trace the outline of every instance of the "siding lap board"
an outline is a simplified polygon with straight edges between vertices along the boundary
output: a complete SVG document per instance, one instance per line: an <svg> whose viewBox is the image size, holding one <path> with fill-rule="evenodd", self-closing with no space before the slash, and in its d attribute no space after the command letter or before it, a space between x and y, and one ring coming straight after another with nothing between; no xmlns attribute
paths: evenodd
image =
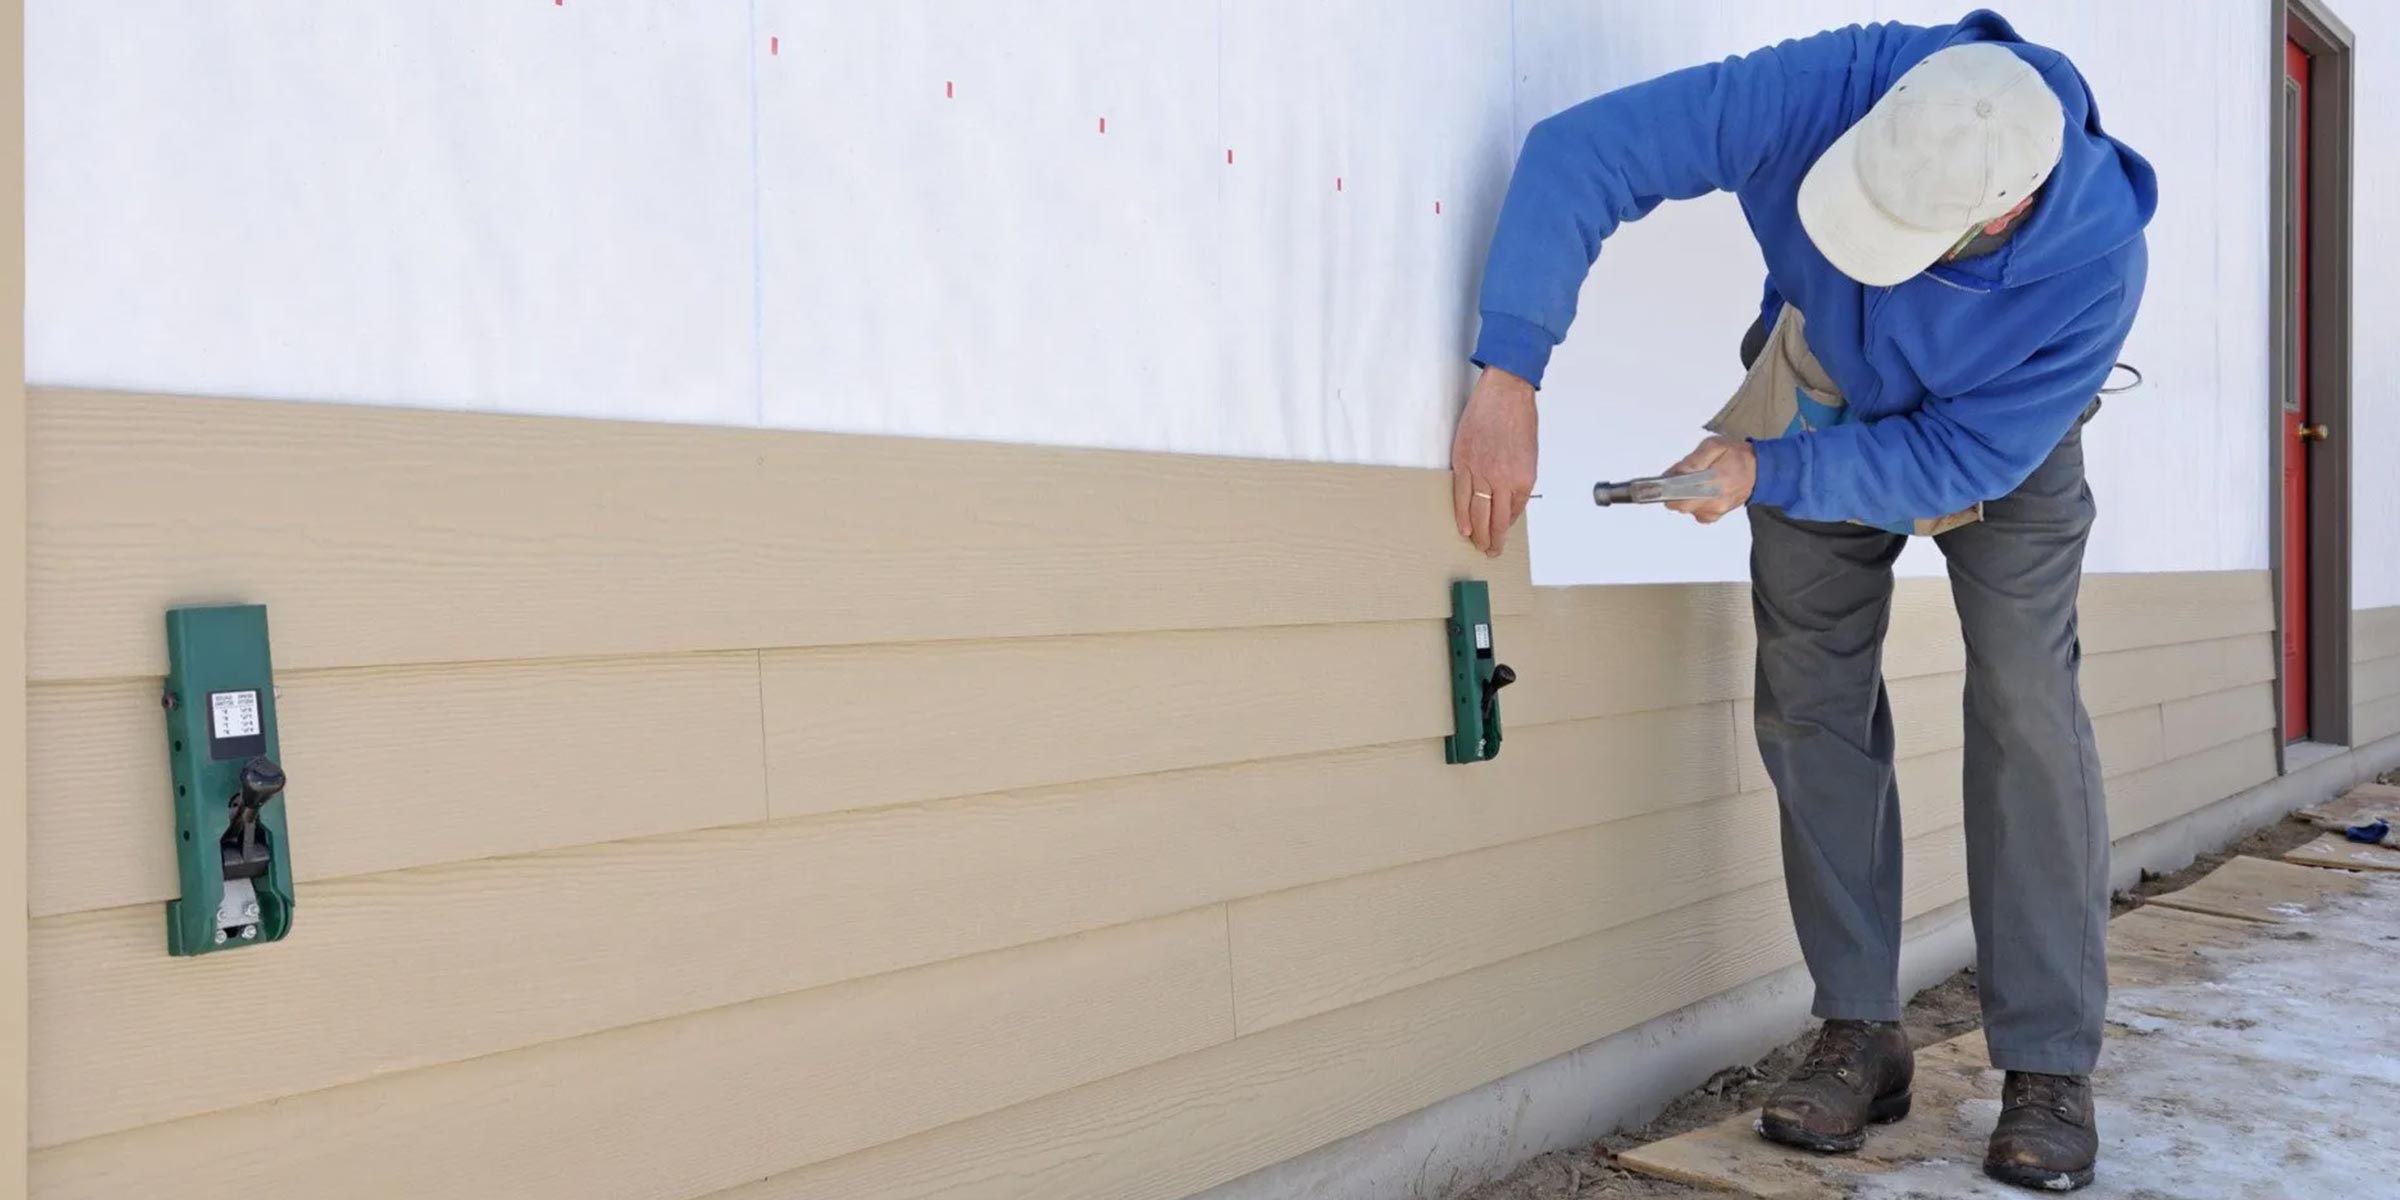
<svg viewBox="0 0 2400 1200"><path fill-rule="evenodd" d="M1766 884L1254 1035L1094 1085L726 1192L724 1200L1077 1200L1172 1200L1338 1139L1799 961L1780 882ZM1907 842L1905 914L1919 916L1964 897L1963 856L1955 828Z"/></svg>
<svg viewBox="0 0 2400 1200"><path fill-rule="evenodd" d="M770 1172L1107 1077L1230 1038L1222 913L1204 910L1069 939L716 1011L699 1023L649 1024L316 1094L303 1103L263 1106L81 1143L38 1160L35 1186L45 1196L260 1196L338 1194L351 1198L493 1197L514 1200L655 1200L700 1194Z"/></svg>
<svg viewBox="0 0 2400 1200"><path fill-rule="evenodd" d="M2400 657L2400 605L2357 611L2354 618L2352 653L2354 661L2363 662Z"/></svg>
<svg viewBox="0 0 2400 1200"><path fill-rule="evenodd" d="M1450 574L1492 577L1499 613L1521 612L1528 595L1522 552L1492 564L1455 536L1423 536L1451 526L1448 480L1427 471L480 414L37 389L29 400L29 674L35 681L156 675L163 656L160 610L170 604L238 600L269 604L279 669L1440 617ZM274 502L215 486L230 460L276 463ZM1309 513L1307 521L1260 520L1264 514Z"/></svg>
<svg viewBox="0 0 2400 1200"><path fill-rule="evenodd" d="M763 820L767 816L756 655L743 653L660 658L278 673L278 709L290 786L287 809L299 882ZM42 852L32 857L32 911L36 916L164 900L178 893L157 681L40 685L31 696L33 827Z"/></svg>
<svg viewBox="0 0 2400 1200"><path fill-rule="evenodd" d="M1750 793L1691 807L1238 901L1231 915L1238 1028L1244 1034L1517 956L1779 877L1773 794ZM1949 787L1906 787L1902 828L1911 832L1939 832L1959 822L1955 782ZM1956 755L1939 755L1911 782L1956 779Z"/></svg>
<svg viewBox="0 0 2400 1200"><path fill-rule="evenodd" d="M2400 695L2400 656L2360 662L2353 673L2354 699L2362 704Z"/></svg>
<svg viewBox="0 0 2400 1200"><path fill-rule="evenodd" d="M2351 648L2354 662L2352 741L2364 746L2400 734L2400 606L2356 611Z"/></svg>

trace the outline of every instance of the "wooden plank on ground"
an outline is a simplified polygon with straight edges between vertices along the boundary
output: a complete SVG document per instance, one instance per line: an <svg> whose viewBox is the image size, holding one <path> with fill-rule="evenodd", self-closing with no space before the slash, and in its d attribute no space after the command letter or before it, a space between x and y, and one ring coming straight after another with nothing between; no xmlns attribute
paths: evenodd
<svg viewBox="0 0 2400 1200"><path fill-rule="evenodd" d="M2263 925L2256 921L2160 906L2151 904L2114 918L2109 925L2108 959L2109 979L2113 990L2153 985L2174 979L2191 978L2208 971L2207 952L2243 944L2257 937Z"/></svg>
<svg viewBox="0 0 2400 1200"><path fill-rule="evenodd" d="M2250 856L2237 856L2188 887L2147 898L2146 905L2272 924L2305 920L2334 900L2363 893L2367 885L2358 878Z"/></svg>
<svg viewBox="0 0 2400 1200"><path fill-rule="evenodd" d="M1848 1195L1877 1176L1899 1169L1976 1162L1989 1127L1987 1111L2001 1081L1984 1054L1984 1034L1979 1030L1926 1048L1917 1054L1912 1118L1873 1130L1860 1152L1839 1156L1812 1155L1769 1143L1756 1130L1756 1110L1739 1113L1700 1129L1621 1153L1619 1161L1634 1170L1685 1183L1763 1198L1811 1198ZM2136 910L2110 924L2111 981L2147 982L2190 977L2203 965L2194 951L2200 947L2226 948L2265 937L2263 924L2190 914ZM2112 1024L2108 1033L2113 1041L2123 1032Z"/></svg>
<svg viewBox="0 0 2400 1200"><path fill-rule="evenodd" d="M1798 1153L1766 1141L1756 1130L1757 1112L1746 1111L1697 1130L1621 1153L1618 1160L1629 1168L1680 1182L1761 1197L1813 1198L1846 1194L1858 1180L1907 1163L1957 1156L1949 1123L1938 1118L1989 1093L1980 1030L1920 1051L1913 1086L1913 1119L1875 1128L1859 1153L1834 1157Z"/></svg>
<svg viewBox="0 0 2400 1200"><path fill-rule="evenodd" d="M2400 824L2400 787L2365 782L2350 789L2339 796L2299 809L2295 815L2307 820L2323 822L2337 822L2345 826L2367 822L2379 817L2389 818Z"/></svg>
<svg viewBox="0 0 2400 1200"><path fill-rule="evenodd" d="M2309 843L2286 852L2283 857L2285 861L2310 867L2383 872L2400 871L2400 850L2380 845L2352 842L2341 834L2327 833Z"/></svg>
<svg viewBox="0 0 2400 1200"><path fill-rule="evenodd" d="M291 403L36 388L28 405L30 679L139 678L163 673L162 608L233 599L268 604L279 669L562 657L1447 617L1453 577L1490 580L1499 613L1522 612L1530 596L1523 537L1494 562L1456 535L1446 471L312 403ZM216 486L228 461L276 461L275 502Z"/></svg>

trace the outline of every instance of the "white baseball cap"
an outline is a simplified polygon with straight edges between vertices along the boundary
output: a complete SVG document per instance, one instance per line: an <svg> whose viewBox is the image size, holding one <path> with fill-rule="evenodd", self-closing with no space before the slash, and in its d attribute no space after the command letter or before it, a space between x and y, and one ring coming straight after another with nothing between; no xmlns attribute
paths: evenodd
<svg viewBox="0 0 2400 1200"><path fill-rule="evenodd" d="M2064 130L2063 107L2038 70L2003 45L1970 42L1936 51L1905 72L1867 114L1837 138L1805 174L1798 192L1798 211L1803 227L1819 251L1842 273L1871 286L1896 286L1936 262L1973 228L2003 216L2046 180L2062 154Z"/></svg>

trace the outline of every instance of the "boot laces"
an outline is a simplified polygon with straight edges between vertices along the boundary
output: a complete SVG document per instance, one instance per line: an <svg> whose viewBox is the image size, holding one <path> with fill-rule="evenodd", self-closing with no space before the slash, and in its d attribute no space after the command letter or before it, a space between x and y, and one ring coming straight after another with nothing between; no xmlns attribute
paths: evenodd
<svg viewBox="0 0 2400 1200"><path fill-rule="evenodd" d="M2069 1101L2074 1092L2076 1080L2068 1077L2027 1072L2015 1074L2005 1107L2045 1109L2064 1119L2072 1119L2073 1109Z"/></svg>
<svg viewBox="0 0 2400 1200"><path fill-rule="evenodd" d="M1853 1022L1828 1022L1822 1028L1816 1043L1799 1069L1802 1075L1832 1075L1847 1078L1853 1065L1863 1058L1871 1038L1871 1031L1865 1024Z"/></svg>

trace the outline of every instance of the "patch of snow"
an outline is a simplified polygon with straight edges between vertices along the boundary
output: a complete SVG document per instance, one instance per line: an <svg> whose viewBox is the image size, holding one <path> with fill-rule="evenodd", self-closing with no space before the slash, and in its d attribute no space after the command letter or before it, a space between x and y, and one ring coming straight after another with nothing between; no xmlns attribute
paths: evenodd
<svg viewBox="0 0 2400 1200"><path fill-rule="evenodd" d="M2112 1012L2107 1019L2109 1024L2123 1029L2138 1036L2146 1036L2162 1032L2170 1022L2163 1018L2145 1013L2129 1010L2121 1012Z"/></svg>
<svg viewBox="0 0 2400 1200"><path fill-rule="evenodd" d="M2102 1151L2094 1183L2076 1195L2101 1200L2199 1200L2393 1195L2400 1175L2400 1144L2386 1136L2391 1115L2400 1112L2400 1061L2387 1049L2400 1041L2400 943L2384 940L2400 923L2400 881L2377 880L2368 893L2328 903L2314 915L2316 937L2269 936L2209 955L2212 977L2123 990L2111 997L2107 1019L2120 1033L2109 1040L2095 1083ZM1984 1177L1979 1161L1910 1162L1857 1180L1858 1200L1915 1200L1927 1197L2021 1200L2027 1193ZM1999 1112L1997 1099L1975 1099L1920 1118L1946 1121L1945 1142L1980 1148ZM2001 1075L1985 1073L1986 1095L1996 1097Z"/></svg>

